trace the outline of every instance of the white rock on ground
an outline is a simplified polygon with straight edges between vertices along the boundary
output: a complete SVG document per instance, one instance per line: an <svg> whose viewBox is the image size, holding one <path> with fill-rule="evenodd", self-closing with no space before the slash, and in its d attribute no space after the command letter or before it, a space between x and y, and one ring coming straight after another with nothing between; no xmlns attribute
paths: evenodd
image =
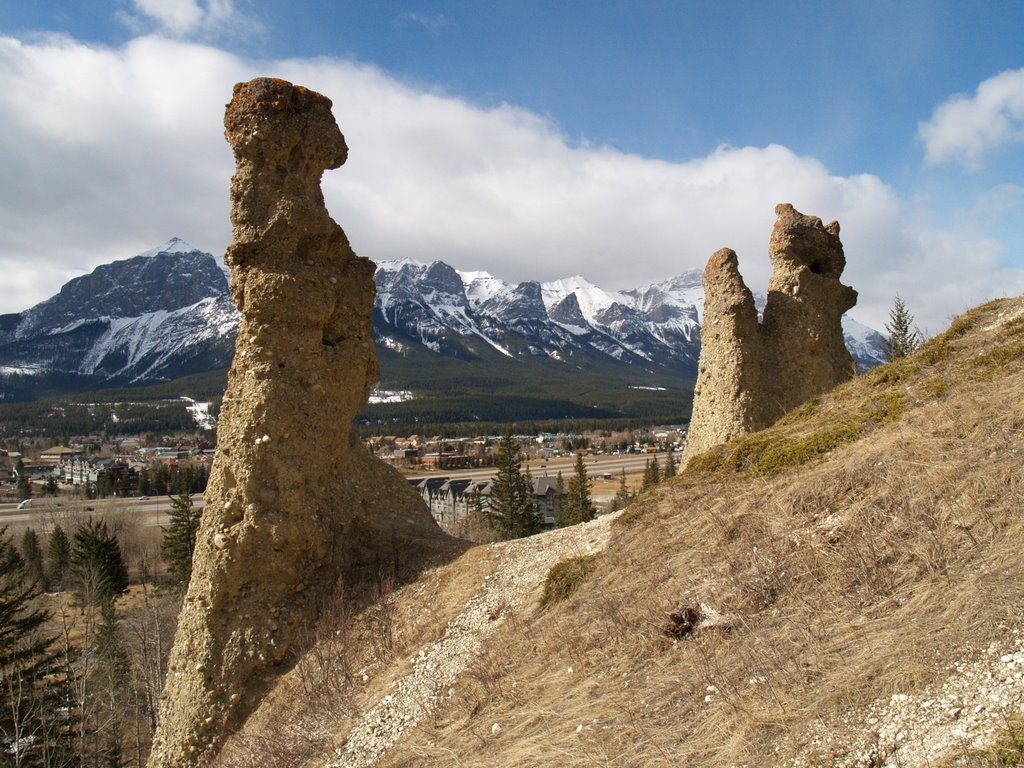
<svg viewBox="0 0 1024 768"><path fill-rule="evenodd" d="M442 638L421 651L415 658L413 672L396 682L395 690L366 711L350 733L344 746L323 768L360 768L373 765L402 736L448 697L456 679L479 653L484 640L500 626L508 612L523 607L541 585L552 566L566 558L597 553L604 549L609 539L611 522L619 513L613 513L584 524L556 530L521 539L489 545L501 553L501 559L493 574L485 579L481 591L468 600L462 613L450 621ZM496 723L491 732L496 735L501 729Z"/></svg>

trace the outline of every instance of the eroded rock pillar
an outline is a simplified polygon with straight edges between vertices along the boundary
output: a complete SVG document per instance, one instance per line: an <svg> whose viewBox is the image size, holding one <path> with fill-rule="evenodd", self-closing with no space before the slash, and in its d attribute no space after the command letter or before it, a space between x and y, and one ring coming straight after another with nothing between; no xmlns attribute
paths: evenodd
<svg viewBox="0 0 1024 768"><path fill-rule="evenodd" d="M238 164L231 185L233 240L224 258L231 271L231 292L243 316L218 427L218 450L209 482L189 585L172 651L158 729L149 763L154 768L204 765L253 710L272 681L295 661L322 599L343 575L349 584L377 568L411 571L454 550L451 540L441 533L418 495L396 471L370 456L353 433L352 424L378 374L371 333L374 264L354 254L342 229L328 216L320 187L322 172L344 163L348 149L325 96L281 80L262 78L236 85L225 115L225 134Z"/></svg>
<svg viewBox="0 0 1024 768"><path fill-rule="evenodd" d="M855 367L844 340L840 318L856 303L857 292L839 281L846 264L837 221L825 226L819 218L802 214L786 202L775 207L777 218L768 248L773 269L762 322L758 321L754 300L739 274L736 253L726 248L712 255L704 274L705 303L698 374L691 421L684 454L684 461L734 437L768 427L789 410L813 396L829 390L853 376Z"/></svg>

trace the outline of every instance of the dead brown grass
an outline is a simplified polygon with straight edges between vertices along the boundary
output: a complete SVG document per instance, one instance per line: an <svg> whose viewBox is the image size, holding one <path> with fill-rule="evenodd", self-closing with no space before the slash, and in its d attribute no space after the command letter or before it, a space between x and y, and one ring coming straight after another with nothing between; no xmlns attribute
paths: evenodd
<svg viewBox="0 0 1024 768"><path fill-rule="evenodd" d="M412 667L408 658L424 645L437 640L496 566L496 554L484 546L471 550L454 563L424 573L417 582L391 593L385 579L377 585L378 595L366 609L356 610L344 584L339 584L332 597L325 602L318 625L309 629L311 651L276 685L240 733L233 735L213 765L217 768L296 768L322 765L324 757L340 747L361 713L378 701Z"/></svg>
<svg viewBox="0 0 1024 768"><path fill-rule="evenodd" d="M1024 299L988 303L960 318L916 356L876 370L798 409L772 428L696 458L685 473L647 493L623 515L608 550L596 559L593 570L566 599L508 621L491 636L478 663L436 713L398 743L385 762L391 766L772 766L799 755L807 765L829 765L858 748L873 749L856 727L858 712L874 701L943 681L953 660L970 660L1024 622L1024 518L1020 511L1024 490ZM373 671L368 699L379 696L404 668L409 651L438 634L492 566L479 548L401 595L396 623L407 640L393 662ZM689 608L721 613L719 624L676 638L665 632L667 615ZM270 711L302 708L283 690ZM889 746L877 744L871 764Z"/></svg>

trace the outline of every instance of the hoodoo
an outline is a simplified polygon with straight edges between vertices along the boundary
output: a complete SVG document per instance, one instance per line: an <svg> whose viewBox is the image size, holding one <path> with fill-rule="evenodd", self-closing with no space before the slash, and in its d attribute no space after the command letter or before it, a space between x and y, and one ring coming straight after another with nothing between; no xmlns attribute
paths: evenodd
<svg viewBox="0 0 1024 768"><path fill-rule="evenodd" d="M758 320L754 299L739 273L736 252L725 248L713 254L704 272L705 306L697 384L684 461L738 435L766 428L790 409L852 377L855 367L843 339L841 317L856 304L857 292L839 281L846 264L837 221L825 226L819 218L802 214L786 202L776 207L777 220L770 239L769 253L773 269L762 321Z"/></svg>
<svg viewBox="0 0 1024 768"><path fill-rule="evenodd" d="M218 428L218 451L208 487L191 578L175 637L150 767L169 768L205 765L253 709L272 681L296 660L303 626L315 621L319 604L342 578L351 585L381 569L395 570L400 578L457 548L439 529L417 494L397 472L366 453L350 427L378 374L371 332L374 264L354 254L343 230L328 216L320 186L322 173L345 162L348 148L331 112L332 102L323 95L278 79L262 78L236 85L225 118L226 136L238 164L231 185L233 240L224 258L231 271L231 294L243 316Z"/></svg>

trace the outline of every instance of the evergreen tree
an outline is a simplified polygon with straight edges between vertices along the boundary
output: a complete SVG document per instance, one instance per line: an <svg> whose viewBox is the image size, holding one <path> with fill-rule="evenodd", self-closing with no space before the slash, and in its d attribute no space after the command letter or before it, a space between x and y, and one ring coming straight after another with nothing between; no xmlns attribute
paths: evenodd
<svg viewBox="0 0 1024 768"><path fill-rule="evenodd" d="M666 457L664 471L662 477L666 479L676 476L677 472L677 465L675 460L671 451L669 451Z"/></svg>
<svg viewBox="0 0 1024 768"><path fill-rule="evenodd" d="M146 496L150 495L152 491L151 486L149 473L146 467L139 470L137 489L140 496Z"/></svg>
<svg viewBox="0 0 1024 768"><path fill-rule="evenodd" d="M655 457L645 462L645 469L642 484L642 489L646 490L656 485L660 482L660 470L658 461Z"/></svg>
<svg viewBox="0 0 1024 768"><path fill-rule="evenodd" d="M613 500L613 509L617 510L625 508L630 502L632 495L628 489L625 468L623 467L620 474L620 482L619 487Z"/></svg>
<svg viewBox="0 0 1024 768"><path fill-rule="evenodd" d="M520 448L513 439L510 432L499 442L496 460L496 473L492 485L488 515L491 524L503 538L508 539L523 537L539 531L541 524L528 473L524 475L521 469L522 460Z"/></svg>
<svg viewBox="0 0 1024 768"><path fill-rule="evenodd" d="M178 496L170 498L172 506L168 528L161 528L163 535L161 545L161 552L173 582L182 585L187 585L191 575L197 533L202 510L194 509L190 493L185 489Z"/></svg>
<svg viewBox="0 0 1024 768"><path fill-rule="evenodd" d="M54 639L43 631L49 615L36 604L39 593L37 584L26 577L24 562L4 529L0 529L0 764L26 767L71 765L71 735L67 719L68 687L59 659L61 654L52 650Z"/></svg>
<svg viewBox="0 0 1024 768"><path fill-rule="evenodd" d="M151 493L154 494L164 495L168 492L166 478L166 467L162 464L153 464L149 474Z"/></svg>
<svg viewBox="0 0 1024 768"><path fill-rule="evenodd" d="M556 479L556 516L555 527L563 527L568 524L565 522L566 504L566 488L563 476L561 471L558 471Z"/></svg>
<svg viewBox="0 0 1024 768"><path fill-rule="evenodd" d="M96 496L99 498L106 498L112 494L114 489L114 485L109 472L105 471L101 471L98 475L95 488L96 488Z"/></svg>
<svg viewBox="0 0 1024 768"><path fill-rule="evenodd" d="M519 497L522 512L520 520L519 537L532 535L541 531L544 523L543 514L534 494L534 481L528 463L522 475Z"/></svg>
<svg viewBox="0 0 1024 768"><path fill-rule="evenodd" d="M104 521L96 521L90 517L88 521L78 526L75 532L71 550L70 569L75 591L79 601L84 605L101 606L127 591L129 578L117 538L110 533Z"/></svg>
<svg viewBox="0 0 1024 768"><path fill-rule="evenodd" d="M897 295L889 315L889 320L884 327L888 334L884 341L883 351L887 361L891 361L911 355L921 346L921 333L914 328L914 318L899 295Z"/></svg>
<svg viewBox="0 0 1024 768"><path fill-rule="evenodd" d="M122 742L122 714L128 710L131 687L131 660L124 643L113 602L109 601L101 606L93 647L96 662L91 675L97 709L95 719L97 727L96 737L102 742L98 747L99 765L105 768L124 768L127 764L124 758Z"/></svg>
<svg viewBox="0 0 1024 768"><path fill-rule="evenodd" d="M578 454L574 468L573 476L569 480L562 525L572 525L593 520L596 511L591 496L591 484L582 454Z"/></svg>
<svg viewBox="0 0 1024 768"><path fill-rule="evenodd" d="M32 497L32 485L31 480L25 468L23 461L19 459L16 465L17 482L16 487L19 499L24 500Z"/></svg>
<svg viewBox="0 0 1024 768"><path fill-rule="evenodd" d="M46 582L44 574L44 558L35 529L27 528L23 533L21 545L21 553L24 560L26 577L37 584L40 590L46 590Z"/></svg>
<svg viewBox="0 0 1024 768"><path fill-rule="evenodd" d="M70 543L66 534L60 525L55 525L49 536L47 549L44 575L49 587L57 591L61 591L65 588L67 580L67 572L70 564L71 548Z"/></svg>

